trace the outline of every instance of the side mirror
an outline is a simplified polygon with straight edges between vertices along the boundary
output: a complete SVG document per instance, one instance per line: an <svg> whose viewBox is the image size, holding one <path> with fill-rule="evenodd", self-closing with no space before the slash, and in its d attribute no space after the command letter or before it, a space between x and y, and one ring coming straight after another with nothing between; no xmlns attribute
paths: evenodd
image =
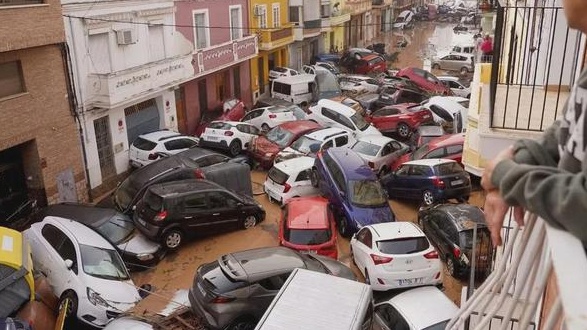
<svg viewBox="0 0 587 330"><path fill-rule="evenodd" d="M70 270L71 269L73 265L73 261L70 259L66 259L64 262L65 265L68 270Z"/></svg>

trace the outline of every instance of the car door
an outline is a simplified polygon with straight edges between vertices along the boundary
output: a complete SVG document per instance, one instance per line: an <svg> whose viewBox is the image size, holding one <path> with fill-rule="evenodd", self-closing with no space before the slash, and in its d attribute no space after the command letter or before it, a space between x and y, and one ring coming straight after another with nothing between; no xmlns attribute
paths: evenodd
<svg viewBox="0 0 587 330"><path fill-rule="evenodd" d="M422 192L426 189L426 185L429 180L427 179L429 167L422 165L412 165L408 175L405 185L405 190L406 196L413 198L421 198Z"/></svg>
<svg viewBox="0 0 587 330"><path fill-rule="evenodd" d="M372 234L369 228L362 228L356 235L355 245L353 247L353 252L355 261L357 266L362 273L365 274L365 268L370 264L368 259L369 259L372 252Z"/></svg>
<svg viewBox="0 0 587 330"><path fill-rule="evenodd" d="M391 165L399 156L399 153L401 149L401 145L394 141L390 141L384 145L381 149L380 154L380 158L376 160L377 164L377 169L384 165L386 165L389 169Z"/></svg>
<svg viewBox="0 0 587 330"><path fill-rule="evenodd" d="M206 192L200 191L202 192L194 192L182 197L178 203L177 210L176 223L171 225L178 224L187 235L193 236L197 236L210 233L212 231L211 224L211 214L213 213L209 207L208 198Z"/></svg>
<svg viewBox="0 0 587 330"><path fill-rule="evenodd" d="M246 214L242 207L237 205L240 203L235 197L228 193L223 191L212 191L207 194L209 211L210 213L208 218L210 230L216 232L221 231L225 231L229 228L238 228L241 219L244 219Z"/></svg>
<svg viewBox="0 0 587 330"><path fill-rule="evenodd" d="M44 272L55 293L59 295L72 285L72 278L77 277L79 265L78 254L72 240L59 228L52 224L48 223L43 225L41 232L43 238L40 242L44 252L36 256L36 261L39 261ZM73 263L71 269L67 269L65 261L69 259Z"/></svg>
<svg viewBox="0 0 587 330"><path fill-rule="evenodd" d="M350 131L353 136L355 136L358 130L357 129L350 119L343 115L342 114L338 114L336 118L336 123L338 124L337 126L343 129Z"/></svg>
<svg viewBox="0 0 587 330"><path fill-rule="evenodd" d="M412 166L408 164L404 164L399 167L397 171L392 174L393 178L387 185L387 190L392 194L398 196L402 196L407 193L407 189L406 185L409 180L409 175Z"/></svg>
<svg viewBox="0 0 587 330"><path fill-rule="evenodd" d="M374 126L381 131L384 132L395 130L395 126L398 124L393 124L394 119L393 118L393 114L397 112L397 109L386 107L373 112L371 116L371 120Z"/></svg>
<svg viewBox="0 0 587 330"><path fill-rule="evenodd" d="M382 303L375 306L374 311L373 323L372 330L411 330L410 326L406 320L403 317L400 312L395 309L391 304L387 303Z"/></svg>
<svg viewBox="0 0 587 330"><path fill-rule="evenodd" d="M247 150L248 146L252 139L260 134L260 130L256 127L252 125L242 124L237 124L236 127L239 133L239 138L241 141L243 150Z"/></svg>
<svg viewBox="0 0 587 330"><path fill-rule="evenodd" d="M299 172L296 177L292 187L297 192L294 194L301 196L307 196L316 194L319 192L311 185L310 174L311 169L304 169Z"/></svg>
<svg viewBox="0 0 587 330"><path fill-rule="evenodd" d="M264 111L264 109L253 109L246 113L244 117L242 118L241 122L246 122L258 128L259 128L262 123L262 117L261 117Z"/></svg>

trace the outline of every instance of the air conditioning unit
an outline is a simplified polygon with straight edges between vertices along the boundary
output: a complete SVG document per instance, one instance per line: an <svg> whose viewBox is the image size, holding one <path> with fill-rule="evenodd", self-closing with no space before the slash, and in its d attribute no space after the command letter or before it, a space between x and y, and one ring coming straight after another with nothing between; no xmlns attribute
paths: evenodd
<svg viewBox="0 0 587 330"><path fill-rule="evenodd" d="M133 44L137 42L137 38L135 30L131 29L122 29L124 30L120 30L116 31L117 35L117 43L120 45L124 45Z"/></svg>

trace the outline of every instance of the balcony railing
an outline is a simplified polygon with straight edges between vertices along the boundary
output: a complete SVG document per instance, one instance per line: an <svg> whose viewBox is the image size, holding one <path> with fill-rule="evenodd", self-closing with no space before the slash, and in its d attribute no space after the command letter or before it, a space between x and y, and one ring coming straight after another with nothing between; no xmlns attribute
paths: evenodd
<svg viewBox="0 0 587 330"><path fill-rule="evenodd" d="M270 29L263 29L258 31L257 33L259 37L259 50L271 50L280 47L284 46L293 42L293 25L289 23L278 28Z"/></svg>
<svg viewBox="0 0 587 330"><path fill-rule="evenodd" d="M502 234L506 246L498 251L498 260L492 273L467 301L462 303L458 315L453 318L446 328L451 330L466 329L576 329L587 329L587 310L584 303L587 292L587 258L582 243L569 233L550 227L541 219L527 212L524 227L510 226L504 227Z"/></svg>
<svg viewBox="0 0 587 330"><path fill-rule="evenodd" d="M570 90L582 66L584 49L581 45L582 37L580 32L568 28L562 8L550 6L539 6L537 1L527 0L523 3L517 2L500 3L496 1L496 25L491 75L491 104L490 127L531 131L542 131L552 123L561 113Z"/></svg>

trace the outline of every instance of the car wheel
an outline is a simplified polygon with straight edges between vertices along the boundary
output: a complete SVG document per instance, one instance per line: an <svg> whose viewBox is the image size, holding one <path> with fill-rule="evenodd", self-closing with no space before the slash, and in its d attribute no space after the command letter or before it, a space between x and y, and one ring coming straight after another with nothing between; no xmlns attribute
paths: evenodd
<svg viewBox="0 0 587 330"><path fill-rule="evenodd" d="M319 186L319 182L318 173L316 168L312 168L310 175L310 177L311 185L315 188L317 188Z"/></svg>
<svg viewBox="0 0 587 330"><path fill-rule="evenodd" d="M397 127L397 131L399 136L403 138L407 138L409 136L410 130L409 126L407 124L403 123L399 123Z"/></svg>
<svg viewBox="0 0 587 330"><path fill-rule="evenodd" d="M434 65L433 63L432 69L439 70L440 69L440 65L436 63Z"/></svg>
<svg viewBox="0 0 587 330"><path fill-rule="evenodd" d="M72 291L66 291L62 296L59 301L59 311L65 306L67 300L67 309L65 313L65 319L68 324L73 322L77 318L77 314L78 302L77 295Z"/></svg>
<svg viewBox="0 0 587 330"><path fill-rule="evenodd" d="M270 129L270 127L265 123L264 122L261 126L261 130L264 132L268 132Z"/></svg>
<svg viewBox="0 0 587 330"><path fill-rule="evenodd" d="M433 204L435 200L434 201L434 197L431 191L427 190L425 191L424 191L422 196L423 202L426 206L429 206Z"/></svg>
<svg viewBox="0 0 587 330"><path fill-rule="evenodd" d="M236 320L224 329L227 330L252 330L256 327L256 323L258 323L251 317L243 317Z"/></svg>
<svg viewBox="0 0 587 330"><path fill-rule="evenodd" d="M238 155L242 152L242 147L240 141L237 140L233 140L229 146L229 151L230 155L234 157Z"/></svg>
<svg viewBox="0 0 587 330"><path fill-rule="evenodd" d="M255 216L253 215L248 215L244 220L242 224L243 229L249 229L255 227L257 223L257 220Z"/></svg>
<svg viewBox="0 0 587 330"><path fill-rule="evenodd" d="M367 269L365 269L365 283L369 285L370 285L370 281L369 274Z"/></svg>
<svg viewBox="0 0 587 330"><path fill-rule="evenodd" d="M162 242L165 248L172 251L178 249L181 244L183 240L183 233L179 230L175 229L171 229L164 233L162 238Z"/></svg>
<svg viewBox="0 0 587 330"><path fill-rule="evenodd" d="M462 67L460 71L461 75L462 73L463 75L468 73L469 72L468 68L464 67Z"/></svg>
<svg viewBox="0 0 587 330"><path fill-rule="evenodd" d="M452 256L449 256L448 255L446 264L448 273L453 277L456 277L458 274L458 267L456 262Z"/></svg>
<svg viewBox="0 0 587 330"><path fill-rule="evenodd" d="M342 215L340 218L339 224L338 229L339 227L339 232L343 237L347 238L351 236L349 232L348 223L346 216Z"/></svg>

